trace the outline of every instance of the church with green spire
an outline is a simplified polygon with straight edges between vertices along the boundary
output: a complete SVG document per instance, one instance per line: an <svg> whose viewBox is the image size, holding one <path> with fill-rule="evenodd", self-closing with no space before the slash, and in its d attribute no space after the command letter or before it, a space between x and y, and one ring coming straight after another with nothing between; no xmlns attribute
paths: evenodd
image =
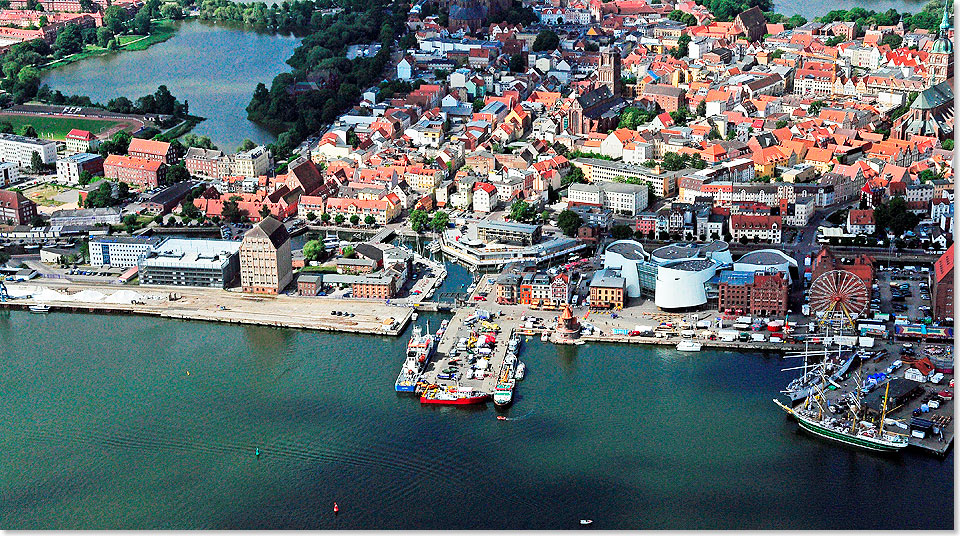
<svg viewBox="0 0 960 536"><path fill-rule="evenodd" d="M942 20L937 35L930 52L928 60L930 69L931 81L933 85L941 83L953 77L953 44L950 35L952 30L950 12L951 2L945 0L944 10Z"/></svg>

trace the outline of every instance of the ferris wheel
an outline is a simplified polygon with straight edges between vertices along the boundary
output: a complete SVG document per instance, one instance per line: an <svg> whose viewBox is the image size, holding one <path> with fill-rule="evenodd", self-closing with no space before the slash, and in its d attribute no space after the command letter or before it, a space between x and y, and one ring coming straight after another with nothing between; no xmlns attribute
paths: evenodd
<svg viewBox="0 0 960 536"><path fill-rule="evenodd" d="M825 273L818 277L812 284L809 291L809 301L811 312L820 317L819 325L828 324L841 328L854 327L854 320L865 311L869 300L869 292L861 278L851 272L843 270L834 270Z"/></svg>

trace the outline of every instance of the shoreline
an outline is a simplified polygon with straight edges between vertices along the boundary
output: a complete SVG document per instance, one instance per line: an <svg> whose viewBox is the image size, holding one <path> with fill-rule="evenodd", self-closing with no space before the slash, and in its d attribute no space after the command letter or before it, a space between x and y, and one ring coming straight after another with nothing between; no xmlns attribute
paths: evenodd
<svg viewBox="0 0 960 536"><path fill-rule="evenodd" d="M30 306L41 304L49 305L51 312L63 311L104 314L129 314L181 320L191 320L297 329L366 334L397 337L404 331L412 319L414 307L387 305L383 303L357 299L329 299L319 300L293 295L254 295L214 288L170 287L146 287L125 285L68 283L63 285L31 283L8 285L12 298L0 303L0 308L29 311ZM95 301L87 299L74 301L72 297L80 293L104 296ZM108 302L102 298L120 292L132 294ZM30 292L60 294L60 299L54 296L34 297ZM333 311L352 313L353 317L333 316Z"/></svg>
<svg viewBox="0 0 960 536"><path fill-rule="evenodd" d="M151 46L168 40L176 35L179 29L175 26L176 20L170 19L160 19L155 21L156 31L124 44L113 50L102 48L87 50L46 63L38 67L41 73L88 59L125 52L145 50ZM188 17L181 20L188 20Z"/></svg>

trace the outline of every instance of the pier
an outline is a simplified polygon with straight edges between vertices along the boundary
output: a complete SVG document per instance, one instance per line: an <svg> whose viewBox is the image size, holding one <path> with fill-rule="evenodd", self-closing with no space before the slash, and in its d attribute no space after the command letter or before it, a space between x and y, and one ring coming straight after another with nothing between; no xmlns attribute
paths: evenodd
<svg viewBox="0 0 960 536"><path fill-rule="evenodd" d="M94 291L108 296L120 291L137 293L142 299L118 303L70 299L59 300L42 297L18 298L0 302L0 307L26 309L33 305L44 303L50 306L52 311L68 311L144 315L175 319L205 321L327 331L397 336L404 331L411 319L413 308L404 306L392 306L378 300L320 298L289 295L256 295L214 288L162 287L36 281L7 285L14 297L25 288L51 289L69 298L83 291ZM344 311L348 316L331 315L333 311Z"/></svg>

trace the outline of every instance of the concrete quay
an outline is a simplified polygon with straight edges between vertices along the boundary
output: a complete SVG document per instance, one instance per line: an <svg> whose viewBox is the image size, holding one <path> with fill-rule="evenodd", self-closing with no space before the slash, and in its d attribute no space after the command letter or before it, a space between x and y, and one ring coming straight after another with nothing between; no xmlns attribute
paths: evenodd
<svg viewBox="0 0 960 536"><path fill-rule="evenodd" d="M290 295L269 296L244 294L237 291L207 288L128 286L108 284L34 281L23 284L7 285L14 296L25 287L51 289L69 298L61 300L42 297L19 298L0 303L2 307L23 308L42 303L50 306L52 311L64 310L80 312L135 314L185 320L192 320L341 332L397 336L405 329L411 318L413 308L387 305L381 301L372 300L305 297ZM69 299L82 291L94 291L107 295L122 291L133 291L142 297L135 303L114 303ZM333 316L332 311L351 313L355 316Z"/></svg>
<svg viewBox="0 0 960 536"><path fill-rule="evenodd" d="M476 311L474 307L460 307L449 321L444 335L438 343L435 353L423 376L423 380L429 384L435 384L443 388L455 386L461 389L472 389L491 394L495 391L499 372L506 356L510 336L520 323L503 315L490 321L500 326L500 331L496 336L496 343L491 354L487 356L489 365L481 379L469 378L470 369L469 356L465 354L449 355L460 338L470 336L471 328L463 322ZM459 369L457 380L438 380L437 375L451 366ZM451 365L451 361L458 361L457 365Z"/></svg>

